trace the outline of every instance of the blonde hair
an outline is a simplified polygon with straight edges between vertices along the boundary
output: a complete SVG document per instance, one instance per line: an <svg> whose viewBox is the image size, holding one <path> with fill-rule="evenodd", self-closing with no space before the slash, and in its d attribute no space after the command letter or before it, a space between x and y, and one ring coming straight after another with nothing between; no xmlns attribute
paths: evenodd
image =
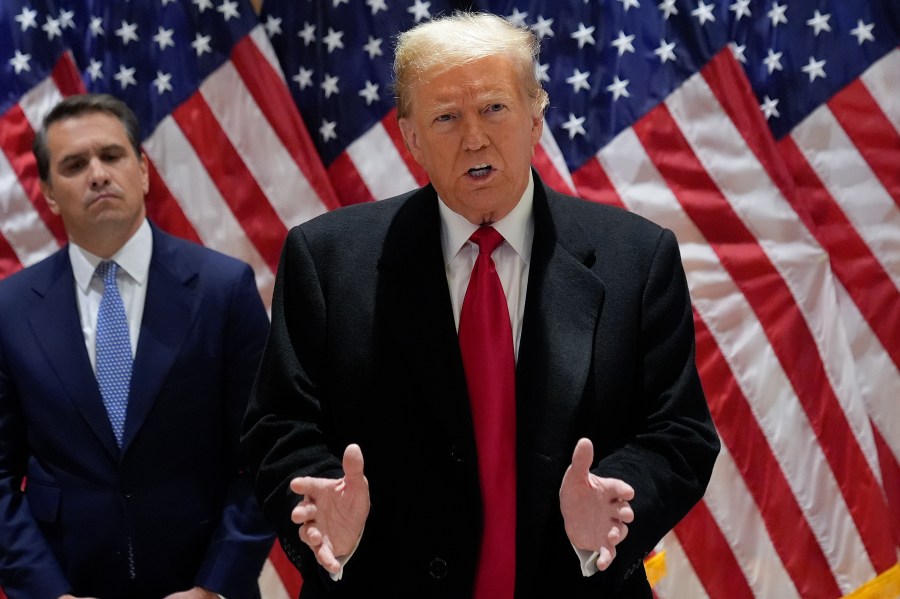
<svg viewBox="0 0 900 599"><path fill-rule="evenodd" d="M440 72L485 58L500 55L507 56L518 71L526 93L533 101L533 107L536 114L543 115L549 102L548 94L541 86L536 74L535 65L540 49L540 41L528 27L518 27L495 14L457 11L452 14L423 23L399 35L395 52L394 69L394 90L399 119L409 116L412 106L412 87L421 82L424 74L440 66Z"/></svg>

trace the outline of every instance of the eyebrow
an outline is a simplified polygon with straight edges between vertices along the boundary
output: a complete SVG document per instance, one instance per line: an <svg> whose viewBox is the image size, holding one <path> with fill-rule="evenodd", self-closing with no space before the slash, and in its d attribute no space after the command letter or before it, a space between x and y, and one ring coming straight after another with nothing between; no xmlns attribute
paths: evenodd
<svg viewBox="0 0 900 599"><path fill-rule="evenodd" d="M77 152L63 156L58 162L58 164L62 164L83 158L91 153L91 150L85 150L83 151ZM100 147L98 153L102 154L111 151L122 151L127 153L127 150L125 146L121 144L116 143L114 144L108 144Z"/></svg>

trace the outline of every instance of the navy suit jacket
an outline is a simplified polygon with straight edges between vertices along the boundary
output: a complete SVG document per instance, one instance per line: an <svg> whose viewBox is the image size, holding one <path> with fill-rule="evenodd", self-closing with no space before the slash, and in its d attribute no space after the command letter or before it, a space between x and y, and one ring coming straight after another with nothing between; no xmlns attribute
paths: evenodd
<svg viewBox="0 0 900 599"><path fill-rule="evenodd" d="M245 442L252 466L258 469L256 490L289 556L304 574L302 597L436 597L471 597L479 546L481 513L476 449L466 385L442 255L436 190L428 186L398 198L333 211L293 229L286 240L276 281L270 335L245 422ZM642 559L704 493L719 446L695 367L693 321L687 286L674 234L634 214L553 193L535 175L534 238L517 366L517 598L650 597ZM339 582L332 582L299 537L288 515L298 499L287 488L293 475L341 477L340 455L351 441L361 445L373 504L361 542ZM635 488L635 520L610 569L586 578L564 531L557 493L578 438L590 437L595 447L595 475L623 479Z"/></svg>
<svg viewBox="0 0 900 599"><path fill-rule="evenodd" d="M241 467L238 444L239 428L269 323L249 265L166 234L153 227L153 247L144 313L136 352L122 449L117 446L88 356L80 324L68 248L0 282L0 548L0 585L11 598L51 599L67 592L104 599L131 598L155 599L199 585L233 599L258 597L257 578L274 537L264 523Z"/></svg>

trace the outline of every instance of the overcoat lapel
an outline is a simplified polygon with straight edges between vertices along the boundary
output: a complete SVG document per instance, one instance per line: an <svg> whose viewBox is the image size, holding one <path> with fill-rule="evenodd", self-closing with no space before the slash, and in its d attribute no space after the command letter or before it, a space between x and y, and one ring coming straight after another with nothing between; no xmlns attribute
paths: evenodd
<svg viewBox="0 0 900 599"><path fill-rule="evenodd" d="M518 544L521 563L517 570L527 578L527 572L540 571L540 564L529 561L538 557L533 548L541 547L550 515L559 516L558 492L562 473L571 460L579 420L583 415L594 351L594 335L605 295L603 282L590 270L596 259L596 249L577 235L578 226L567 226L564 215L553 209L553 192L547 192L535 176L534 217L535 230L517 370L518 507Z"/></svg>
<svg viewBox="0 0 900 599"><path fill-rule="evenodd" d="M170 246L167 237L154 227L153 253L150 265L145 306L134 364L123 441L123 454L138 433L155 402L190 330L198 310L198 297L191 284L199 273L184 262Z"/></svg>
<svg viewBox="0 0 900 599"><path fill-rule="evenodd" d="M379 279L376 304L379 325L378 336L392 340L386 345L399 352L390 359L404 366L404 371L422 391L421 401L428 402L439 423L455 441L457 448L474 457L474 438L462 364L447 283L440 239L440 220L437 195L430 185L413 194L399 210L388 230L379 266Z"/></svg>
<svg viewBox="0 0 900 599"><path fill-rule="evenodd" d="M69 397L105 449L115 458L119 453L116 442L83 339L75 292L75 284L67 249L65 248L52 256L53 266L46 280L37 282L33 287L34 292L41 298L27 317L35 336L60 384L61 393ZM62 340L74 340L70 343L59 342Z"/></svg>

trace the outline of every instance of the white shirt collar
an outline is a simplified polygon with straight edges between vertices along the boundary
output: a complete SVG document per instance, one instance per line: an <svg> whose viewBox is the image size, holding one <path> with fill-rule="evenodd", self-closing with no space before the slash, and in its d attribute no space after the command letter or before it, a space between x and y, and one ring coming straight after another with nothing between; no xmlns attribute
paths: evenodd
<svg viewBox="0 0 900 599"><path fill-rule="evenodd" d="M532 213L534 189L533 173L529 170L528 184L520 200L510 213L492 225L503 237L525 264L529 264L533 239L533 217ZM478 227L448 207L438 196L442 227L442 248L446 266L450 263Z"/></svg>
<svg viewBox="0 0 900 599"><path fill-rule="evenodd" d="M153 242L151 229L148 222L145 218L137 231L111 258L127 274L140 286L144 286L148 278ZM69 256L77 287L86 294L96 268L103 259L82 248L74 243L70 242L69 247Z"/></svg>

